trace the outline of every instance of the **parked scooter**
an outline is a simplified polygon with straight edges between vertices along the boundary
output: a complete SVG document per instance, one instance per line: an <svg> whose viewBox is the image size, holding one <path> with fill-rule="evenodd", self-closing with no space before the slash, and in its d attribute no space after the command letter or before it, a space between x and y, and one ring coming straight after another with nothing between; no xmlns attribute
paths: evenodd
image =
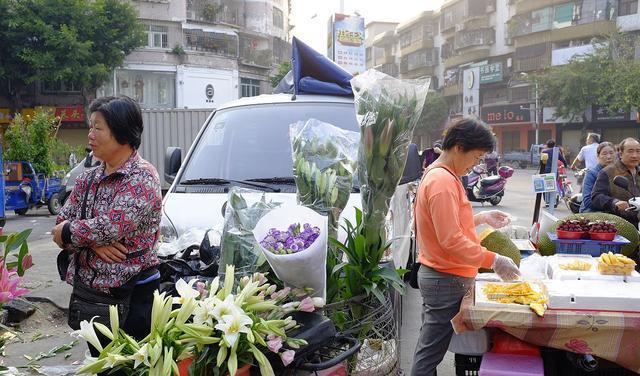
<svg viewBox="0 0 640 376"><path fill-rule="evenodd" d="M506 180L512 176L514 171L511 167L505 166L501 166L498 170L498 175L490 176L486 177L486 168L482 165L477 165L473 167L471 172L461 178L464 187L465 187L469 201L483 203L488 201L494 206L498 205L504 195Z"/></svg>

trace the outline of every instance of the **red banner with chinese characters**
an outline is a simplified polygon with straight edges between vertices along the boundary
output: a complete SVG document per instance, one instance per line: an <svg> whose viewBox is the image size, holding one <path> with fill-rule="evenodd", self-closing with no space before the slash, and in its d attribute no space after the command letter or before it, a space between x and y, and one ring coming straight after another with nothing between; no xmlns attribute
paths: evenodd
<svg viewBox="0 0 640 376"><path fill-rule="evenodd" d="M56 107L55 112L55 116L60 117L62 122L85 122L85 114L83 106L69 106L67 107Z"/></svg>

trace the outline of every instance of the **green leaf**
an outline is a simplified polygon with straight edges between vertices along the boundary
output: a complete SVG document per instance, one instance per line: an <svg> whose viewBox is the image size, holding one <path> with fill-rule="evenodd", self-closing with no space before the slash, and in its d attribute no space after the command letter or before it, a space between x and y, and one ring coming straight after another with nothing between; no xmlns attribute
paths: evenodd
<svg viewBox="0 0 640 376"><path fill-rule="evenodd" d="M23 261L24 257L28 254L29 250L28 245L25 241L20 248L20 251L18 255L17 268L17 272L19 276L23 276L25 271L23 265Z"/></svg>

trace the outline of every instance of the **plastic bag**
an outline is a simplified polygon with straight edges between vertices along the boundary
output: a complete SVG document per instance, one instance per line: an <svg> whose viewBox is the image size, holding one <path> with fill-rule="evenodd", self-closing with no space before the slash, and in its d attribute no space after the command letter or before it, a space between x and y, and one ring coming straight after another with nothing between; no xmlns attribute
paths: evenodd
<svg viewBox="0 0 640 376"><path fill-rule="evenodd" d="M421 115L431 79L415 80L399 80L378 71L371 69L351 79L357 116L361 132L361 141L358 153L358 178L360 185L365 236L368 247L377 247L386 242L385 221L389 208L391 198L402 175L407 155L408 146L412 138L415 127Z"/></svg>
<svg viewBox="0 0 640 376"><path fill-rule="evenodd" d="M293 172L297 188L297 199L299 204L306 206L321 214L328 216L330 236L336 237L338 228L338 221L341 213L348 201L352 190L353 177L356 167L357 149L360 136L357 132L347 131L315 119L310 119L305 122L298 122L290 125L290 136L294 170Z"/></svg>
<svg viewBox="0 0 640 376"><path fill-rule="evenodd" d="M192 246L196 245L200 245L207 230L200 228L191 228L186 231L177 239L169 243L161 243L158 250L158 256L163 257L167 257L175 255L180 252Z"/></svg>
<svg viewBox="0 0 640 376"><path fill-rule="evenodd" d="M521 279L527 281L543 280L548 279L547 266L547 258L535 253L530 256L523 259L520 264Z"/></svg>
<svg viewBox="0 0 640 376"><path fill-rule="evenodd" d="M304 206L284 206L273 210L262 217L255 226L253 232L254 240L266 258L277 277L287 286L294 288L313 288L313 296L326 298L326 280L327 232L327 218ZM307 248L296 253L288 254L275 254L258 245L265 237L271 228L282 230L287 229L292 223L307 223L320 229L320 233L317 239Z"/></svg>
<svg viewBox="0 0 640 376"><path fill-rule="evenodd" d="M496 230L503 233L511 239L529 239L529 233L530 229L526 227L522 226L514 225L509 225L504 227Z"/></svg>
<svg viewBox="0 0 640 376"><path fill-rule="evenodd" d="M219 274L223 281L226 265L235 265L235 280L247 275L252 275L264 261L261 250L254 237L252 232L259 220L267 213L282 203L266 201L264 192L244 188L230 187L225 214L225 221L221 241L221 257Z"/></svg>

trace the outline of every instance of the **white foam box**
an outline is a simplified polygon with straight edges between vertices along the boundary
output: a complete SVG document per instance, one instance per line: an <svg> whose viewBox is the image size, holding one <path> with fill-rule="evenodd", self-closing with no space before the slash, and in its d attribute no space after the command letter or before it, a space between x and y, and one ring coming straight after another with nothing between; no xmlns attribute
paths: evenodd
<svg viewBox="0 0 640 376"><path fill-rule="evenodd" d="M549 299L548 308L553 309L589 310L640 312L640 289L636 283L631 283L620 281L594 280L552 280L545 282Z"/></svg>
<svg viewBox="0 0 640 376"><path fill-rule="evenodd" d="M476 280L475 285L475 305L481 307L490 307L504 309L521 310L526 311L530 311L530 307L528 305L524 305L512 303L502 303L490 300L487 297L483 290L487 283L502 283L506 284L510 282L498 282L490 281ZM530 282L532 288L540 292L544 293L546 287L540 282Z"/></svg>
<svg viewBox="0 0 640 376"><path fill-rule="evenodd" d="M597 266L598 260L590 255L580 255L556 254L556 255L548 257L547 263L548 267L548 274L552 280L599 280L619 282L627 281L628 282L640 282L640 273L634 270L630 276L616 275L607 275L599 273ZM576 260L579 260L587 262L591 264L591 269L587 271L571 270L565 270L560 267L563 264L569 263Z"/></svg>

